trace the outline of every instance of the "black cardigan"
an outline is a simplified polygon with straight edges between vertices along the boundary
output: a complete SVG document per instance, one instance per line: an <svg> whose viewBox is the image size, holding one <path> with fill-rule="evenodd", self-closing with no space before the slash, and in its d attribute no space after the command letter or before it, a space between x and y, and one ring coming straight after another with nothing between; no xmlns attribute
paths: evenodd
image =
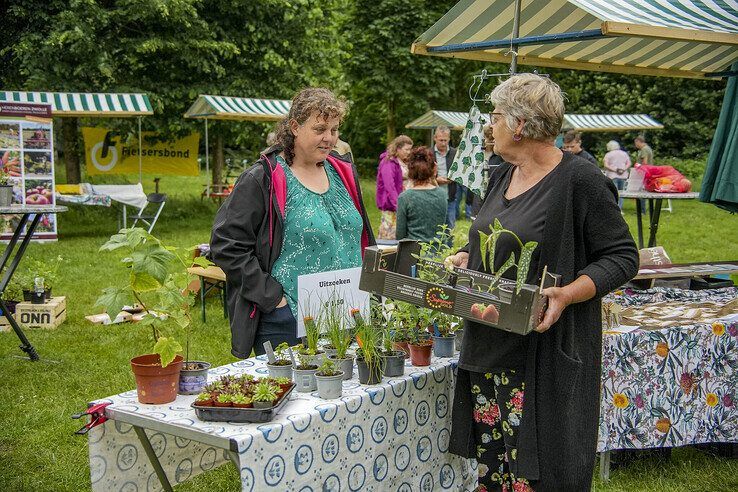
<svg viewBox="0 0 738 492"><path fill-rule="evenodd" d="M589 275L596 287L596 297L588 301L568 306L554 325L544 333L531 332L526 362L524 406L518 440L516 476L537 481L534 487L537 492L590 490L593 473L598 430L601 362L601 297L634 277L638 269L638 251L617 205L617 191L611 180L583 159L566 153L560 164L560 174L552 191L550 208L547 214L539 266L548 265L548 271L562 275L562 285L567 285L581 275ZM460 371L454 402L453 424L450 452L470 458L477 456L472 427L473 402L469 391L468 372ZM511 164L503 163L492 175L491 180L497 180Z"/></svg>

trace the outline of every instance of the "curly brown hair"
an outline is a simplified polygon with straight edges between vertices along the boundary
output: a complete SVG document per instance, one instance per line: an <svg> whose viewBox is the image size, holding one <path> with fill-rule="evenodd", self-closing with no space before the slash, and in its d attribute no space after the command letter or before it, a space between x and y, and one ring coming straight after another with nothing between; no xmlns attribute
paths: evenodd
<svg viewBox="0 0 738 492"><path fill-rule="evenodd" d="M417 184L423 184L429 181L434 177L436 170L436 166L434 153L427 146L423 146L413 149L408 164L408 178L412 180Z"/></svg>
<svg viewBox="0 0 738 492"><path fill-rule="evenodd" d="M301 90L292 100L289 113L279 124L276 130L276 143L282 147L287 162L290 166L294 158L294 142L295 138L290 127L290 123L293 119L301 126L315 113L324 118L338 118L340 123L343 119L347 111L346 103L328 89L309 87Z"/></svg>

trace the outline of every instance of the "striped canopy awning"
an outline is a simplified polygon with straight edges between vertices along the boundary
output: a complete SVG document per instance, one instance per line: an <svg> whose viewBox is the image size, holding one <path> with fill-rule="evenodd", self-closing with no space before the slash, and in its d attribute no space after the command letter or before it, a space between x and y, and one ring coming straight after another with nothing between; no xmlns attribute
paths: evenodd
<svg viewBox="0 0 738 492"><path fill-rule="evenodd" d="M647 129L662 129L663 125L649 116L644 114L600 115L566 114L561 131L570 130L593 132L624 131ZM462 131L466 124L468 113L463 112L431 110L406 125L406 128L415 129L433 129L439 126L446 126L453 130ZM489 119L486 113L481 114L486 125Z"/></svg>
<svg viewBox="0 0 738 492"><path fill-rule="evenodd" d="M9 91L0 91L0 102L16 102L46 104L51 105L53 116L66 117L126 117L148 115L154 114L147 94L94 93L29 92Z"/></svg>
<svg viewBox="0 0 738 492"><path fill-rule="evenodd" d="M462 0L414 42L412 52L418 54L463 58L493 62L511 63L511 44L517 44L518 64L634 74L699 78L726 70L738 57L738 3L734 0L521 0L519 36L511 40L516 0Z"/></svg>
<svg viewBox="0 0 738 492"><path fill-rule="evenodd" d="M259 99L224 96L200 95L184 115L187 118L195 118L268 121L278 121L282 119L288 114L291 104L288 100Z"/></svg>

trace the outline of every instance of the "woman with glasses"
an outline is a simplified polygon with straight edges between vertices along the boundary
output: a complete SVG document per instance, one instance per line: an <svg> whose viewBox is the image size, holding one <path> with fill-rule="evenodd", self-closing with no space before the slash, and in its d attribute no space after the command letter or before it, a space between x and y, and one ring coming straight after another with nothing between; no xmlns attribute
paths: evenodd
<svg viewBox="0 0 738 492"><path fill-rule="evenodd" d="M513 253L518 261L522 251L516 238L506 233L497 240L494 256L483 263L480 251L480 232L488 233L495 220L516 234L524 244L532 240L538 243L530 261L527 284L539 284L543 270L561 275L561 286L543 290L549 303L536 330L525 337L466 320L454 400L451 452L478 460L480 490L590 490L598 431L601 355L601 297L631 279L638 271L638 252L617 205L617 189L599 170L571 153L564 153L553 145L563 123L564 101L560 88L548 78L532 74L518 74L501 83L491 92L494 151L505 161L492 173L489 193L469 231L468 245L446 261L455 265L489 273L490 265L496 272ZM503 276L514 281L517 271L512 267Z"/></svg>

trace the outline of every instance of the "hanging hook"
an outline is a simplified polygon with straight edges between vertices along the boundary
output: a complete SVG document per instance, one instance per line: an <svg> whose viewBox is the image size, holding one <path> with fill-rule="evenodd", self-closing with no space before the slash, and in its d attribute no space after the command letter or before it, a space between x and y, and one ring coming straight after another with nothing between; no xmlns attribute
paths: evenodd
<svg viewBox="0 0 738 492"><path fill-rule="evenodd" d="M487 70L483 69L479 74L472 76L473 80L471 85L469 88L469 97L473 103L481 102L485 102L486 98L480 99L478 97L479 92L484 82L489 76ZM472 96L472 90L474 90L474 94Z"/></svg>

